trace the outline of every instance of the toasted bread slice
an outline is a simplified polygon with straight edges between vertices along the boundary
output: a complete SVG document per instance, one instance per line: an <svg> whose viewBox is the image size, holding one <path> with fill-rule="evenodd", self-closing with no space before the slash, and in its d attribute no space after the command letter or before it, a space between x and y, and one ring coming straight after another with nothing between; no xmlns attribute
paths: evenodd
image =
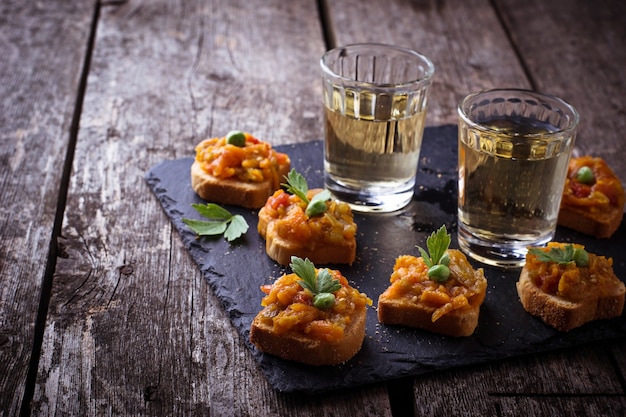
<svg viewBox="0 0 626 417"><path fill-rule="evenodd" d="M518 294L523 307L526 311L558 330L565 332L595 320L612 318L620 316L623 311L626 288L624 284L613 273L611 260L592 254L588 254L588 265L584 267L579 267L574 264L556 266L549 263L543 264L530 253L516 285ZM563 243L551 242L548 247L564 247ZM567 271L567 275L564 279L563 272L557 271ZM540 288L534 281L542 283Z"/></svg>
<svg viewBox="0 0 626 417"><path fill-rule="evenodd" d="M365 334L366 314L366 308L364 307L354 313L350 323L344 332L344 336L340 341L333 343L327 342L300 334L290 334L283 336L277 336L272 327L263 322L259 316L255 317L251 327L250 339L261 351L289 360L317 366L341 364L353 357L361 349Z"/></svg>
<svg viewBox="0 0 626 417"><path fill-rule="evenodd" d="M195 192L203 199L209 202L241 206L247 208L257 209L262 207L275 190L279 189L283 177L290 171L290 160L287 154L275 151L269 143L260 140L248 133L237 131L231 131L227 136L210 138L201 141L195 148L196 156L191 168L191 185Z"/></svg>
<svg viewBox="0 0 626 417"><path fill-rule="evenodd" d="M578 302L568 301L556 296L544 292L531 282L527 270L522 269L520 278L516 285L518 294L525 310L534 316L539 318L547 324L560 331L568 331L591 321L621 316L624 306L624 286L616 287L615 293L600 297L594 297Z"/></svg>
<svg viewBox="0 0 626 417"><path fill-rule="evenodd" d="M241 206L247 208L256 209L261 208L276 189L275 181L272 179L266 179L261 182L244 182L237 179L223 179L217 178L206 172L201 167L200 162L194 161L191 168L191 182L193 190L203 199L210 202ZM279 165L279 176L281 178L289 172L290 165Z"/></svg>
<svg viewBox="0 0 626 417"><path fill-rule="evenodd" d="M289 196L281 190L276 192L275 196L285 199L285 203L291 205L284 208L285 214L279 215L270 207L271 203L268 199L268 204L259 211L258 233L266 240L266 251L269 257L282 265L288 265L292 256L310 259L313 263L321 265L336 264L352 264L356 256L356 225L353 220L351 210L346 204L333 201L327 202L328 211L322 215L310 218L303 214L301 209L294 201L299 200L296 196ZM307 229L307 239L302 240L295 237L303 235L300 228ZM308 191L312 196L321 191L320 189L313 189ZM291 199L289 203L286 202L287 198ZM282 234L279 229L284 230Z"/></svg>
<svg viewBox="0 0 626 417"><path fill-rule="evenodd" d="M420 328L436 333L455 337L468 336L473 334L478 324L480 307L485 299L487 283L482 269L473 270L467 259L459 250L449 250L451 277L445 286L456 287L455 293L462 287L466 288L466 301L452 308L455 301L451 299L448 303L442 302L437 305L427 301L427 297L421 297L412 293L404 293L403 288L424 284L422 295L427 291L437 289L443 298L448 297L442 292L452 293L448 289L442 290L427 277L427 267L423 264L423 259L410 256L401 256L396 260L391 286L380 295L378 302L378 318L380 323ZM448 310L442 314L437 312L441 308ZM434 298L439 298L435 293Z"/></svg>
<svg viewBox="0 0 626 417"><path fill-rule="evenodd" d="M261 303L264 308L259 312L251 324L250 341L261 351L289 360L317 366L340 364L352 358L361 348L365 336L366 314L367 306L372 304L371 299L351 286L339 270L317 269L310 260L293 257L290 265L294 273L281 275L273 284L261 286L261 290L266 294Z"/></svg>
<svg viewBox="0 0 626 417"><path fill-rule="evenodd" d="M584 156L570 159L569 166L558 218L558 224L571 229L599 238L608 238L618 229L623 219L626 196L622 183L605 161L598 157ZM585 179L579 178L579 170L584 167L588 168L594 174Z"/></svg>

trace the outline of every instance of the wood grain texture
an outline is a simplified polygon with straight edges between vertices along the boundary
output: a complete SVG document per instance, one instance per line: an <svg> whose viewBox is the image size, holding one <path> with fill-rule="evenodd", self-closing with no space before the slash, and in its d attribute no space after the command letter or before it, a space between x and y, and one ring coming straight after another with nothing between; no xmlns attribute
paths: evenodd
<svg viewBox="0 0 626 417"><path fill-rule="evenodd" d="M585 345L579 348L527 357L522 361L515 359L504 360L497 363L475 366L434 374L415 380L416 394L416 405L419 415L439 415L444 412L451 416L520 415L546 416L551 415L603 416L622 416L626 406L623 388L610 359L610 349L619 347L619 343ZM571 365L582 360L588 365L584 368ZM449 411L450 403L455 404L454 410Z"/></svg>
<svg viewBox="0 0 626 417"><path fill-rule="evenodd" d="M0 6L0 168L0 415L18 415L24 393L35 333L35 324L57 210L57 200L62 186L62 177L82 67L84 62L94 2L75 1L59 2L3 1Z"/></svg>
<svg viewBox="0 0 626 417"><path fill-rule="evenodd" d="M58 260L33 407L44 414L93 415L322 415L390 415L389 399L383 386L328 395L324 398L293 397L276 393L260 374L256 364L193 263L143 179L145 172L161 160L193 155L194 145L208 135L222 135L234 128L244 129L276 144L317 139L321 133L317 62L324 49L315 2L274 0L259 7L246 1L162 1L109 5L102 9L88 82L63 228L63 241L66 257Z"/></svg>

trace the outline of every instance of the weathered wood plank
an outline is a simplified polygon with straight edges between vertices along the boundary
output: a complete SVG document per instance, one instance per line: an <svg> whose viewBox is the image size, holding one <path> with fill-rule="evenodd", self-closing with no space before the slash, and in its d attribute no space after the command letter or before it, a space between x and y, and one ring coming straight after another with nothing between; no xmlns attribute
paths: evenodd
<svg viewBox="0 0 626 417"><path fill-rule="evenodd" d="M280 395L271 389L197 270L142 178L146 171L161 160L193 155L193 147L206 136L223 134L236 126L277 144L315 139L322 135L317 62L324 49L315 2L302 0L286 2L281 0L265 1L262 8L246 1L134 1L102 8L81 122L63 230L66 257L58 260L33 407L44 414L183 415L391 415L385 388L378 387L333 394L325 398Z"/></svg>
<svg viewBox="0 0 626 417"><path fill-rule="evenodd" d="M0 149L0 416L18 415L23 397L33 345L35 325L57 209L57 202L62 185L63 168L70 137L71 127L95 2L73 1L2 1L0 7Z"/></svg>
<svg viewBox="0 0 626 417"><path fill-rule="evenodd" d="M551 415L587 415L622 416L626 406L626 397L611 361L607 360L609 350L606 344L597 344L579 348L516 359L503 360L497 363L469 367L430 375L415 380L416 394L416 408L422 415L439 415L444 412L453 416L520 415L520 409L526 415L540 416ZM450 411L450 404L455 404L454 410ZM563 411L554 414L555 409ZM576 366L585 363L584 367Z"/></svg>
<svg viewBox="0 0 626 417"><path fill-rule="evenodd" d="M626 395L626 348L623 343L618 341L609 345L612 354L617 368L616 373L621 376L624 386L625 384L624 390Z"/></svg>

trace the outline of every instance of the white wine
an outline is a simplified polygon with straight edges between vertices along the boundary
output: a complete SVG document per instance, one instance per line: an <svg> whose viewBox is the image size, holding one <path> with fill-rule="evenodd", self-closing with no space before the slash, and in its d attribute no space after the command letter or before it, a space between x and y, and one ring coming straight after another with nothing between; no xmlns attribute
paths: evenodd
<svg viewBox="0 0 626 417"><path fill-rule="evenodd" d="M325 118L327 126L327 133L325 146L327 170L338 181L357 188L373 186L386 187L394 187L398 184L405 184L415 176L416 170L415 162L419 157L424 120L424 111L400 120L380 121L361 119L337 113L325 107Z"/></svg>
<svg viewBox="0 0 626 417"><path fill-rule="evenodd" d="M346 100L343 113L324 106L326 140L325 141L325 159L326 187L339 198L348 202L361 201L359 209L369 204L373 207L394 205L400 207L406 205L412 198L424 127L425 111L423 110L410 114L407 110L406 96L396 96L383 106L379 96L376 107L367 102L368 95L362 95L359 100ZM375 111L362 111L372 109Z"/></svg>
<svg viewBox="0 0 626 417"><path fill-rule="evenodd" d="M570 155L571 135L552 135L558 129L550 124L529 119L514 118L496 119L480 123L490 128L486 132L460 128L459 134L459 227L460 245L472 246L463 239L488 242L485 251L497 251L499 247L520 247L524 249L526 245L541 245L552 239L556 225L566 172Z"/></svg>

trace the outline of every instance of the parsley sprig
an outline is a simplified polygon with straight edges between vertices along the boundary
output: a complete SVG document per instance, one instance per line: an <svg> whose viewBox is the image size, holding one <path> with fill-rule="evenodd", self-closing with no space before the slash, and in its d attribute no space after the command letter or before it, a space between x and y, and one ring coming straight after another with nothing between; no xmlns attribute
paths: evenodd
<svg viewBox="0 0 626 417"><path fill-rule="evenodd" d="M417 247L425 263L429 268L428 273L428 277L432 280L439 282L445 282L448 278L450 274L449 264L450 260L447 251L451 242L451 238L447 231L447 230L444 224L437 232L433 232L427 239L427 244L428 252L422 248L418 246Z"/></svg>
<svg viewBox="0 0 626 417"><path fill-rule="evenodd" d="M568 244L562 247L551 247L549 251L546 251L539 248L530 248L528 253L535 255L540 262L553 262L562 265L571 263L575 263L579 267L586 267L589 262L589 258L588 253L583 249L570 244Z"/></svg>
<svg viewBox="0 0 626 417"><path fill-rule="evenodd" d="M297 196L303 201L308 204L305 213L308 217L312 217L316 215L324 213L327 209L326 201L331 198L330 192L327 189L315 195L310 201L307 196L308 184L305 178L299 173L295 169L291 169L286 177L287 183L282 184L288 192Z"/></svg>
<svg viewBox="0 0 626 417"><path fill-rule="evenodd" d="M341 288L341 283L333 277L328 269L320 269L316 275L314 264L308 258L303 259L292 255L290 266L292 271L302 280L298 281L302 288L307 289L314 294L313 305L319 309L326 310L332 307L335 301L335 297L333 293Z"/></svg>
<svg viewBox="0 0 626 417"><path fill-rule="evenodd" d="M200 215L208 219L207 221L183 218L182 221L192 230L200 236L211 236L223 234L226 239L230 242L235 240L247 232L248 225L244 217L240 215L232 215L229 211L214 203L207 203L206 205L200 204L191 204Z"/></svg>

